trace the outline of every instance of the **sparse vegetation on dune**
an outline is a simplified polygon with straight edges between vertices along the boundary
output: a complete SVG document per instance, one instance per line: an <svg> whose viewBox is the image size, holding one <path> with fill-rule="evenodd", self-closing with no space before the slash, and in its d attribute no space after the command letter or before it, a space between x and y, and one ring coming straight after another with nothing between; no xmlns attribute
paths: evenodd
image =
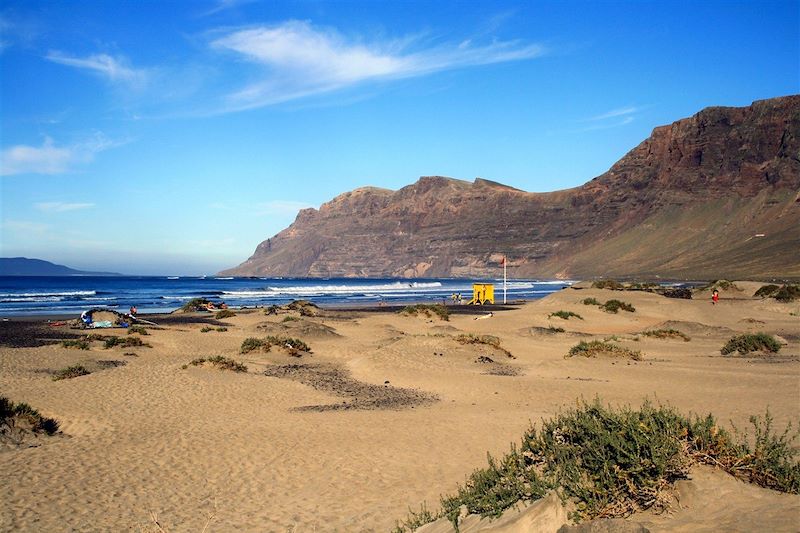
<svg viewBox="0 0 800 533"><path fill-rule="evenodd" d="M104 348L108 349L116 346L129 347L151 347L149 344L145 343L138 337L123 337L111 336L105 338Z"/></svg>
<svg viewBox="0 0 800 533"><path fill-rule="evenodd" d="M629 358L637 361L642 359L642 355L640 351L634 351L612 343L607 341L602 341L594 340L589 342L583 341L572 347L568 352L567 357L579 356L588 357L610 357Z"/></svg>
<svg viewBox="0 0 800 533"><path fill-rule="evenodd" d="M764 285L757 290L756 291L753 296L756 297L765 298L773 296L780 289L779 285L772 284Z"/></svg>
<svg viewBox="0 0 800 533"><path fill-rule="evenodd" d="M586 298L581 302L585 305L596 305L598 306L602 304L595 298L591 297L590 298Z"/></svg>
<svg viewBox="0 0 800 533"><path fill-rule="evenodd" d="M798 449L793 444L799 434L789 426L782 434L774 432L769 412L764 418L751 416L755 439L734 430L733 435L720 428L713 416L683 416L672 408L645 403L640 409L606 407L596 400L541 422L540 429L533 427L526 432L519 446L513 446L507 455L498 460L487 454L488 467L474 471L455 494L441 497L440 511L433 513L423 504L418 512L410 511L408 518L396 526L394 533L404 533L441 518L448 518L458 532L458 518L464 505L470 513L495 518L517 503L539 500L554 489L564 499L570 499L577 505L572 518L579 521L602 517L623 517L644 509L666 509L669 504L669 491L675 481L686 478L692 465L700 463L714 465L744 480L772 489L796 494L800 489L800 463L797 459Z"/></svg>
<svg viewBox="0 0 800 533"><path fill-rule="evenodd" d="M53 435L59 430L59 422L52 418L44 417L36 410L26 403L22 403L16 404L4 396L0 396L0 436L13 430L18 429L27 430L36 433L44 433L48 435Z"/></svg>
<svg viewBox="0 0 800 533"><path fill-rule="evenodd" d="M712 282L705 286L700 288L700 290L706 290L710 291L717 290L736 291L740 292L743 290L733 282L728 280L723 279L719 279Z"/></svg>
<svg viewBox="0 0 800 533"><path fill-rule="evenodd" d="M499 338L493 335L484 335L462 334L455 337L456 341L462 344L474 344L490 346L499 351L512 358L514 357L509 351L501 346L501 342Z"/></svg>
<svg viewBox="0 0 800 533"><path fill-rule="evenodd" d="M685 342L689 342L691 338L685 334L675 329L670 328L666 329L649 330L640 333L645 336L652 337L660 339L671 338L682 338Z"/></svg>
<svg viewBox="0 0 800 533"><path fill-rule="evenodd" d="M136 334L143 335L145 336L150 334L148 332L144 327L135 325L134 326L130 326L127 331L127 334Z"/></svg>
<svg viewBox="0 0 800 533"><path fill-rule="evenodd" d="M207 305L211 302L205 298L193 298L183 305L178 311L187 312L203 311L207 310Z"/></svg>
<svg viewBox="0 0 800 533"><path fill-rule="evenodd" d="M592 283L593 288L613 290L624 290L624 285L616 280L608 279L606 280L599 280Z"/></svg>
<svg viewBox="0 0 800 533"><path fill-rule="evenodd" d="M199 358L192 360L189 364L196 366L201 366L206 364L209 364L220 370L228 370L236 372L248 372L248 367L244 364L227 357L218 355L216 356L211 356L204 358Z"/></svg>
<svg viewBox="0 0 800 533"><path fill-rule="evenodd" d="M91 372L82 365L72 365L56 372L52 377L53 381L57 381L66 379L70 379L90 374Z"/></svg>
<svg viewBox="0 0 800 533"><path fill-rule="evenodd" d="M224 309L219 311L215 314L215 319L220 319L229 318L237 316L236 313L228 309Z"/></svg>
<svg viewBox="0 0 800 533"><path fill-rule="evenodd" d="M399 313L413 316L417 316L419 314L423 314L424 316L429 317L433 314L437 316L442 320L449 321L449 311L446 306L439 304L417 304L415 305L410 305L403 308Z"/></svg>
<svg viewBox="0 0 800 533"><path fill-rule="evenodd" d="M269 352L273 346L282 348L288 352L291 356L299 357L305 353L312 353L311 348L303 341L296 338L277 336L268 336L264 338L248 338L243 341L239 352L243 354L255 351Z"/></svg>
<svg viewBox="0 0 800 533"><path fill-rule="evenodd" d="M61 342L61 345L66 348L71 348L75 349L88 350L90 346L86 340L80 339L76 339L74 340L65 340Z"/></svg>
<svg viewBox="0 0 800 533"><path fill-rule="evenodd" d="M631 304L614 299L606 301L600 308L607 312L616 314L621 309L628 312L635 312L635 308Z"/></svg>
<svg viewBox="0 0 800 533"><path fill-rule="evenodd" d="M796 300L800 299L800 285L784 285L775 293L774 297L777 301L782 302L792 302Z"/></svg>
<svg viewBox="0 0 800 533"><path fill-rule="evenodd" d="M583 320L582 316L571 311L560 310L550 314L547 318L556 317L561 318L568 321L571 317L575 317L581 320Z"/></svg>
<svg viewBox="0 0 800 533"><path fill-rule="evenodd" d="M743 355L754 352L775 353L779 351L781 346L777 339L768 334L762 333L744 334L732 337L723 347L720 351L723 355L727 355L736 351Z"/></svg>

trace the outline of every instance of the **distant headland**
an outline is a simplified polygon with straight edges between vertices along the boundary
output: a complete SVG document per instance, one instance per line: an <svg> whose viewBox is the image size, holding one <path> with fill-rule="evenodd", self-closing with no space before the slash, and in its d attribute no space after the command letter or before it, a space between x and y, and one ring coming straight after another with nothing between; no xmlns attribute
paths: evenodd
<svg viewBox="0 0 800 533"><path fill-rule="evenodd" d="M123 274L108 272L103 272L83 271L70 268L66 266L52 263L44 260L21 257L13 258L0 258L0 276L120 276Z"/></svg>

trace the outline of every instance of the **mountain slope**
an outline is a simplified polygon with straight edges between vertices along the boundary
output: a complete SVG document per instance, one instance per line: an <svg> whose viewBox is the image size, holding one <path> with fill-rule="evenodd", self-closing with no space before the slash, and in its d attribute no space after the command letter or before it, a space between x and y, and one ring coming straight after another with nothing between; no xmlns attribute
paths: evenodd
<svg viewBox="0 0 800 533"><path fill-rule="evenodd" d="M472 183L441 177L423 177L416 183L395 191L367 187L345 193L315 209L302 210L291 226L261 244L246 262L220 274L275 276L497 276L500 254L508 254L510 275L518 277L658 276L667 277L745 277L800 276L800 150L800 95L758 101L745 108L708 108L691 117L655 129L650 137L628 153L607 172L578 188L547 193L530 193L478 178Z"/></svg>

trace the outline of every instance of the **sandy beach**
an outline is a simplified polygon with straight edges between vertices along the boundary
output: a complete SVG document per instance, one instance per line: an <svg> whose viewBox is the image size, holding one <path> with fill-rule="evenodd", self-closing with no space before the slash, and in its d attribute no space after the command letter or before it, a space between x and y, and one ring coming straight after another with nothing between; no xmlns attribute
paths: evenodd
<svg viewBox="0 0 800 533"><path fill-rule="evenodd" d="M157 531L154 516L165 531L313 531L387 531L424 501L433 508L475 469L486 465L486 454L501 455L533 424L583 399L638 407L645 399L671 405L684 413L713 414L725 427L748 428L748 417L770 411L778 429L797 422L800 388L800 304L751 298L760 283L737 282L742 291L724 291L717 306L702 292L689 301L643 292L567 288L546 298L486 313L453 313L447 321L431 316L360 310L322 310L318 316L301 316L295 311L273 315L254 309L219 320L195 314L156 318L141 339L150 346L104 348L103 342L93 342L87 351L45 341L86 334L66 327L14 320L3 324L0 352L0 393L15 402L25 402L61 423L62 434L0 449L0 531ZM797 531L800 520L800 497L757 488L707 467L697 471L694 485L669 515L642 514L631 517L654 531ZM767 332L786 342L777 355L722 357L720 349L735 333ZM621 346L642 352L642 360L564 357L580 341L612 338ZM278 334L303 340L312 350L297 357L280 348L239 354L244 339ZM249 367L246 373L219 370L208 365L190 365L191 360L218 355L233 358ZM609 313L581 301L619 299L634 305L636 312ZM80 363L93 373L54 382L53 372ZM460 334L494 335L501 347L457 342ZM640 336L644 330L673 327L691 339ZM562 309L581 315L567 320L549 315ZM123 329L108 329L99 333L130 338ZM19 338L43 339L22 345Z"/></svg>

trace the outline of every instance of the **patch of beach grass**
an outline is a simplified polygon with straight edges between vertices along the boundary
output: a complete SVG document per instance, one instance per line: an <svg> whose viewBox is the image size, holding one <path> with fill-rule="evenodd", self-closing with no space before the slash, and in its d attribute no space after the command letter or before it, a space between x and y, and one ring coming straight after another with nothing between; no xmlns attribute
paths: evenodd
<svg viewBox="0 0 800 533"><path fill-rule="evenodd" d="M640 351L634 351L612 343L607 341L602 341L594 340L589 342L583 341L569 349L567 357L579 356L588 357L608 357L627 358L638 361L642 359L642 355Z"/></svg>
<svg viewBox="0 0 800 533"><path fill-rule="evenodd" d="M677 330L670 328L666 329L649 330L642 332L641 335L660 339L675 338L682 338L685 342L689 342L691 338L685 334Z"/></svg>
<svg viewBox="0 0 800 533"><path fill-rule="evenodd" d="M236 361L230 358L219 355L215 356L211 356L203 358L198 358L193 360L188 364L195 366L204 366L206 363L220 370L228 370L236 372L248 372L248 367L244 364Z"/></svg>
<svg viewBox="0 0 800 533"><path fill-rule="evenodd" d="M556 317L561 318L568 321L571 317L575 317L581 320L583 320L582 316L571 311L559 310L559 311L549 314L547 318Z"/></svg>
<svg viewBox="0 0 800 533"><path fill-rule="evenodd" d="M645 403L640 409L605 407L596 399L541 422L539 430L534 425L525 433L519 446L512 445L510 452L498 460L487 454L488 467L473 472L455 494L442 496L438 513L431 512L424 504L418 512L410 511L407 519L395 527L394 533L403 533L440 518L447 518L458 532L458 521L464 505L469 513L489 517L498 517L506 510L518 503L538 500L554 489L563 500L570 499L577 504L571 518L579 522L595 518L623 517L644 509L665 510L669 507L669 493L675 481L686 478L692 465L697 463L712 464L740 478L776 490L797 494L800 489L800 463L797 459L798 448L793 444L799 434L789 426L782 434L773 430L771 416L750 418L755 431L754 440L737 432L733 436L720 427L712 415L704 417L684 416L672 408Z"/></svg>
<svg viewBox="0 0 800 533"><path fill-rule="evenodd" d="M584 298L586 299L582 300L582 304L587 305L595 305L600 306L601 304L596 298L592 297L588 298Z"/></svg>
<svg viewBox="0 0 800 533"><path fill-rule="evenodd" d="M469 333L470 334L461 334L455 337L456 341L462 344L468 344L487 345L503 353L507 356L513 358L513 355L506 349L501 346L500 338L493 335L477 335Z"/></svg>
<svg viewBox="0 0 800 533"><path fill-rule="evenodd" d="M149 344L145 343L138 337L132 337L122 338L124 337L110 336L112 337L105 337L104 348L108 349L112 348L116 346L129 347L151 347Z"/></svg>
<svg viewBox="0 0 800 533"><path fill-rule="evenodd" d="M282 321L283 323L295 321L298 321L301 320L297 317L289 315L289 316L284 317L284 318Z"/></svg>
<svg viewBox="0 0 800 533"><path fill-rule="evenodd" d="M728 280L723 279L719 279L714 281L699 290L729 290L741 292L743 290L733 282Z"/></svg>
<svg viewBox="0 0 800 533"><path fill-rule="evenodd" d="M193 298L183 305L178 311L187 312L203 311L207 310L207 305L211 302L205 298Z"/></svg>
<svg viewBox="0 0 800 533"><path fill-rule="evenodd" d="M290 356L299 357L305 353L312 353L311 348L302 340L295 338L279 336L268 336L264 338L248 338L243 341L239 352L243 354L255 351L269 352L273 346L282 348L287 351Z"/></svg>
<svg viewBox="0 0 800 533"><path fill-rule="evenodd" d="M57 381L66 379L70 379L90 374L91 372L82 365L73 365L57 371L56 371L52 378L53 381Z"/></svg>
<svg viewBox="0 0 800 533"><path fill-rule="evenodd" d="M217 327L215 330L218 332L224 332L228 331L228 328L226 327Z"/></svg>
<svg viewBox="0 0 800 533"><path fill-rule="evenodd" d="M55 419L42 416L38 411L26 403L20 403L16 404L4 396L0 396L0 434L6 433L6 430L21 429L27 430L36 433L44 433L48 435L53 435L59 430L59 422Z"/></svg>
<svg viewBox="0 0 800 533"><path fill-rule="evenodd" d="M756 291L753 296L755 297L766 298L773 296L780 288L780 286L775 284L768 284L764 285L757 290Z"/></svg>
<svg viewBox="0 0 800 533"><path fill-rule="evenodd" d="M237 316L236 313L228 309L224 309L219 311L215 314L215 319L220 319L229 318Z"/></svg>
<svg viewBox="0 0 800 533"><path fill-rule="evenodd" d="M635 312L635 308L630 304L616 299L612 299L605 302L600 308L609 313L617 314L620 309L629 312Z"/></svg>
<svg viewBox="0 0 800 533"><path fill-rule="evenodd" d="M200 329L201 334L202 333L205 333L213 331L214 328L207 326L205 326Z"/></svg>
<svg viewBox="0 0 800 533"><path fill-rule="evenodd" d="M787 302L792 302L800 298L800 285L784 285L775 293L774 297L777 301L786 303Z"/></svg>
<svg viewBox="0 0 800 533"><path fill-rule="evenodd" d="M721 349L721 354L728 355L736 351L743 355L754 352L760 351L766 353L777 353L781 346L777 339L768 334L762 333L744 334L732 337Z"/></svg>
<svg viewBox="0 0 800 533"><path fill-rule="evenodd" d="M148 332L143 326L134 325L135 326L130 326L127 331L127 334L137 334L145 336L150 334Z"/></svg>
<svg viewBox="0 0 800 533"><path fill-rule="evenodd" d="M605 280L598 280L592 283L592 287L595 288L613 290L624 290L624 285L616 280L608 279Z"/></svg>
<svg viewBox="0 0 800 533"><path fill-rule="evenodd" d="M89 350L89 344L86 340L80 339L73 340L63 340L61 343L62 347L76 349L85 350Z"/></svg>
<svg viewBox="0 0 800 533"><path fill-rule="evenodd" d="M449 311L446 306L439 304L417 304L415 305L410 305L403 308L400 312L402 314L416 316L419 314L429 317L433 314L437 316L444 321L449 321Z"/></svg>

